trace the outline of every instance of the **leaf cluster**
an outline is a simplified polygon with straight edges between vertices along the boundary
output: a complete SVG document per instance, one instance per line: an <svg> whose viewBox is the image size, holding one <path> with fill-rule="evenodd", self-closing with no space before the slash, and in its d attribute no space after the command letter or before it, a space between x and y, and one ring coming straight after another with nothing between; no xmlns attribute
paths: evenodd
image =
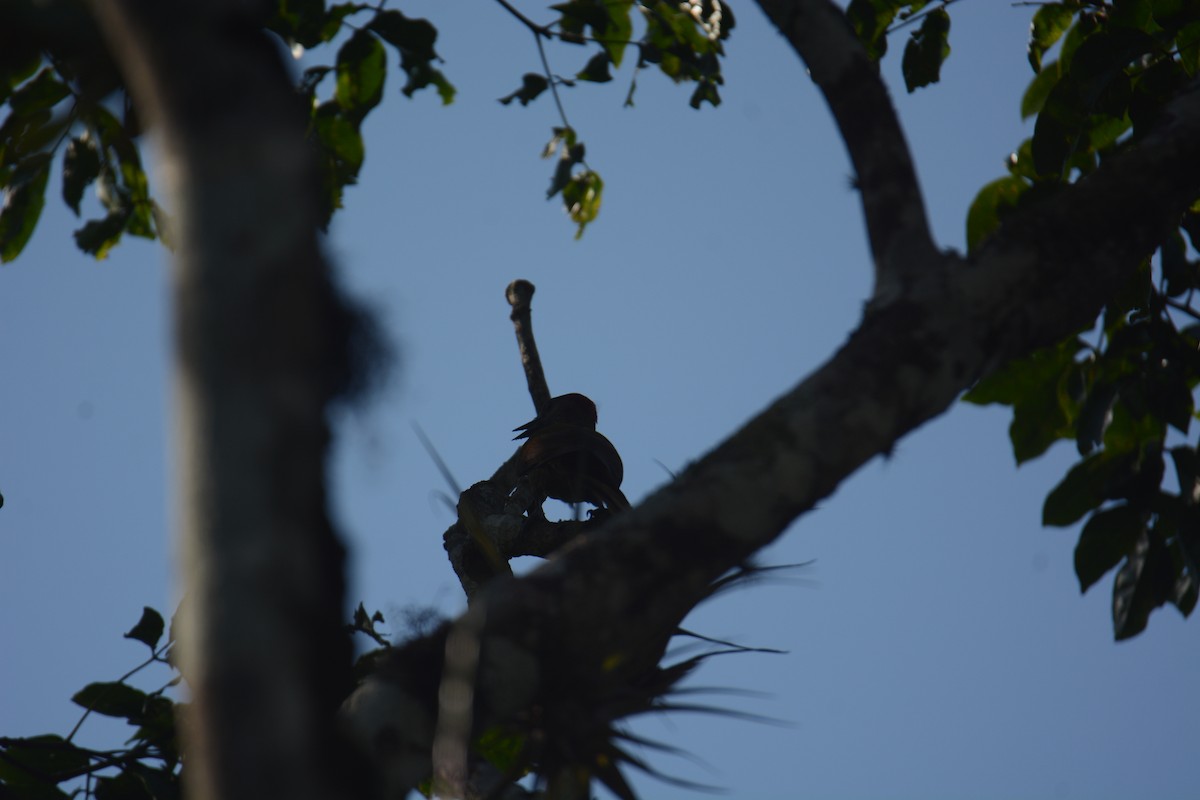
<svg viewBox="0 0 1200 800"><path fill-rule="evenodd" d="M124 637L144 644L150 651L149 658L116 681L90 683L71 698L85 712L71 733L65 737L52 734L27 737L0 737L0 796L36 800L51 800L79 795L98 800L177 800L181 795L182 758L179 750L176 720L183 706L167 696L167 691L179 682L178 673L158 690L146 692L126 682L152 664L164 665L175 671L169 655L174 642L173 631L160 647L165 625L161 614L146 606L139 621ZM96 750L75 745L73 738L91 713L124 720L135 729L122 749Z"/></svg>
<svg viewBox="0 0 1200 800"><path fill-rule="evenodd" d="M170 242L168 217L151 195L141 156L141 126L134 106L99 32L80 0L55 0L20 5L0 31L0 184L5 194L0 216L0 262L13 261L26 246L40 218L53 162L61 150L62 200L79 217L87 188L94 186L102 213L84 223L74 234L79 249L101 260L127 234ZM309 133L319 152L323 225L343 203L344 188L355 183L366 153L360 126L369 112L380 102L387 71L386 48L393 50L407 79L400 92L409 97L422 88L434 87L445 105L452 101L456 90L435 65L440 61L434 48L437 32L431 23L374 5L344 3L327 6L324 0L278 0L265 26L296 53L331 44L349 28L352 32L339 47L334 63L305 69L296 87L309 112ZM332 96L318 101L317 90L327 76L335 78ZM354 15L368 15L364 21L352 22Z"/></svg>
<svg viewBox="0 0 1200 800"><path fill-rule="evenodd" d="M338 49L333 65L314 65L303 71L298 88L310 113L309 134L318 146L321 183L322 224L326 226L335 210L342 208L345 187L355 184L366 155L361 123L382 100L387 74L388 47L393 51L407 80L400 90L407 98L423 88L434 87L445 106L453 101L456 90L435 64L441 61L434 48L438 32L428 20L408 18L401 11L357 3L342 3L326 7L324 0L280 0L276 14L268 25L295 53L329 44L349 25L353 31ZM317 88L331 75L334 80L332 96L320 101ZM361 14L370 15L351 24L348 19Z"/></svg>
<svg viewBox="0 0 1200 800"><path fill-rule="evenodd" d="M676 4L658 0L571 0L550 7L560 16L548 25L537 25L505 2L501 3L535 34L545 73L525 73L518 88L498 101L507 106L515 101L526 107L549 89L554 98L563 125L555 127L550 143L543 149L543 158L558 156L547 197L560 196L569 218L577 224L577 240L600 210L604 181L583 159L584 145L568 121L559 93L559 87L574 87L579 82L604 83L613 80L611 69L620 67L630 46L637 47L638 58L624 103L632 107L639 72L652 66L675 82L695 85L688 104L698 110L705 102L715 107L721 103L718 87L724 84L720 58L724 56L724 44L735 24L731 8L719 0L691 0ZM552 73L542 42L544 38L581 46L594 45L592 55L572 79ZM642 23L640 37L633 39L635 10Z"/></svg>
<svg viewBox="0 0 1200 800"><path fill-rule="evenodd" d="M150 194L137 143L141 127L109 56L99 45L100 39L87 12L72 0L51 3L26 4L15 11L0 39L0 186L4 188L4 202L0 214L0 263L14 260L28 243L43 210L52 164L61 150L63 202L79 217L84 191L94 184L103 211L99 217L87 220L73 235L80 250L102 259L124 234L153 239L165 235L166 218Z"/></svg>
<svg viewBox="0 0 1200 800"><path fill-rule="evenodd" d="M1200 247L1200 196L1187 213L1164 231L1157 251L1130 265L1131 280L1109 302L1096 326L1100 342L1090 345L1076 334L1005 366L976 385L963 399L978 404L999 403L1013 408L1010 438L1018 464L1042 455L1056 440L1075 440L1081 460L1047 496L1042 515L1045 525L1068 526L1086 518L1075 554L1075 569L1084 592L1115 568L1112 614L1116 639L1126 639L1144 631L1151 611L1169 602L1188 617L1200 596L1200 476L1196 444L1188 439L1195 414L1194 392L1200 381L1200 313L1192 304L1200 285L1200 262L1188 256ZM1169 100L1200 74L1200 4L1176 0L1068 0L1036 4L1026 56L1034 75L1021 101L1021 117L1035 119L1033 134L1007 158L1008 174L983 186L968 210L965 229L969 254L977 253L1015 210L1029 210L1063 186L1091 174L1104 159L1133 144L1153 126ZM878 60L886 53L888 33L921 22L907 43L902 67L909 91L936 81L949 50L947 5L895 0L851 0L846 14L869 55ZM1171 463L1179 490L1165 489Z"/></svg>
<svg viewBox="0 0 1200 800"><path fill-rule="evenodd" d="M1144 257L1123 289L1109 301L1097 326L1100 342L1091 347L1075 336L1013 363L978 384L964 399L978 403L1002 403L1014 408L1010 436L1018 463L1039 456L1057 439L1074 439L1081 459L1046 497L1042 518L1046 525L1069 526L1086 517L1075 552L1075 571L1083 592L1115 568L1112 611L1116 639L1132 638L1146 628L1150 612L1168 602L1188 617L1200 596L1200 492L1196 444L1191 439L1196 387L1200 382L1200 315L1192 304L1200 283L1200 263L1188 257L1200 244L1200 200L1162 235L1156 258ZM1035 74L1021 102L1022 117L1036 117L1034 132L1008 159L1009 174L982 188L966 218L968 247L976 252L1014 209L1031 207L1056 188L1090 174L1105 157L1134 144L1156 122L1166 102L1200 73L1200 6L1175 0L1128 0L1114 3L1073 1L1040 5L1033 18L1027 56ZM1169 459L1178 490L1164 488L1170 481Z"/></svg>
<svg viewBox="0 0 1200 800"><path fill-rule="evenodd" d="M869 57L877 61L883 58L888 48L888 34L904 26L920 23L907 40L902 60L902 70L908 93L940 81L940 68L952 51L949 44L950 16L944 7L950 3L946 1L935 8L928 8L931 4L926 0L851 0L846 9L847 17Z"/></svg>

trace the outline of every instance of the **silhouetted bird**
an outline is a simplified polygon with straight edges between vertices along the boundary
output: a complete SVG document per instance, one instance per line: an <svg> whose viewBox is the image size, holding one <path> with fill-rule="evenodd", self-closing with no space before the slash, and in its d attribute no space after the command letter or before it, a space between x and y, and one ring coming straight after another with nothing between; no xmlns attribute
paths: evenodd
<svg viewBox="0 0 1200 800"><path fill-rule="evenodd" d="M588 502L598 507L628 509L630 504L619 488L623 478L623 464L615 448L607 438L596 432L597 414L595 404L583 394L571 393L552 398L544 410L533 420L514 429L521 432L514 439L526 438L517 455L521 476L541 469L544 488L548 496L569 503Z"/></svg>

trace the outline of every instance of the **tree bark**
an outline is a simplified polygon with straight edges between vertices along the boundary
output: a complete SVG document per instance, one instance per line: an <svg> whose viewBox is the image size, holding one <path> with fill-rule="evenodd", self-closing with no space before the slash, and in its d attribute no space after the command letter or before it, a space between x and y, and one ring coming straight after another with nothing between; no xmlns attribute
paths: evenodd
<svg viewBox="0 0 1200 800"><path fill-rule="evenodd" d="M274 44L263 29L269 4L225 0L175 4L154 0L93 0L93 8L142 114L162 143L162 168L177 228L174 273L176 442L184 589L179 649L193 701L185 726L190 798L333 798L351 793L334 757L334 711L349 685L350 646L342 630L342 551L327 516L324 469L330 439L325 415L338 359L337 302L317 241L316 175L304 137L306 120Z"/></svg>

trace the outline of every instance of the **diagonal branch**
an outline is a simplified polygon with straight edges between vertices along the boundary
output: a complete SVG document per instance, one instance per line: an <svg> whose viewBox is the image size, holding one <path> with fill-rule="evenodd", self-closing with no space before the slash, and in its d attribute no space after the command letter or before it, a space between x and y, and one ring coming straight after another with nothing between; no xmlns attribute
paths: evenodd
<svg viewBox="0 0 1200 800"><path fill-rule="evenodd" d="M937 249L932 239L913 162L898 119L876 65L861 46L843 12L829 0L758 0L758 4L809 68L809 74L825 96L853 163L875 266L874 302L888 302L903 293L918 276L927 271L937 259Z"/></svg>
<svg viewBox="0 0 1200 800"><path fill-rule="evenodd" d="M1092 176L1013 216L971 262L946 255L926 265L932 274L891 303L873 308L847 342L826 364L638 507L610 520L601 530L568 544L550 564L524 579L493 581L475 604L487 614L475 699L477 731L501 721L511 725L530 709L585 708L593 725L602 726L630 710L629 696L663 673L656 666L683 616L710 593L714 579L745 562L872 457L887 454L901 437L943 412L984 372L1005 360L1070 335L1086 325L1200 191L1200 84L1199 80L1166 108L1158 128L1134 147L1105 161ZM383 670L352 695L345 710L365 745L378 757L395 786L428 771L429 734L436 710L420 676L438 673L441 650L434 639L395 650ZM536 733L547 741L569 741L575 730L541 718Z"/></svg>

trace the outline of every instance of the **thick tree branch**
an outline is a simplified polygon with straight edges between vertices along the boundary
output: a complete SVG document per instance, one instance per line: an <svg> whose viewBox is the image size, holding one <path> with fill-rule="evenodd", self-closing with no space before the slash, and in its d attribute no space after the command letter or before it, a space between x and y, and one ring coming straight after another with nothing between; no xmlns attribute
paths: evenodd
<svg viewBox="0 0 1200 800"><path fill-rule="evenodd" d="M870 310L860 327L829 362L641 505L561 549L547 566L525 579L493 581L479 594L486 618L474 703L476 728L527 718L530 707L546 711L536 724L545 741L575 742L639 706L638 688L654 683L663 649L683 616L710 592L713 581L751 556L875 455L887 455L902 436L943 412L983 373L1004 361L1058 340L1090 324L1104 303L1200 191L1200 81L1170 104L1155 131L1124 153L1106 160L1092 176L1010 219L971 262L944 255L901 298ZM387 666L352 697L346 708L363 740L385 766L394 788L407 788L406 777L428 771L428 730L437 712L419 677L438 670L438 651L423 640L395 652ZM587 709L586 720L554 718L550 709Z"/></svg>
<svg viewBox="0 0 1200 800"><path fill-rule="evenodd" d="M929 228L916 173L903 132L877 67L861 46L842 11L829 0L758 0L758 4L809 68L809 74L826 98L854 167L875 267L874 303L886 303L905 292L914 279L933 268L938 256Z"/></svg>
<svg viewBox="0 0 1200 800"><path fill-rule="evenodd" d="M270 4L225 0L166 4L156 0L93 0L95 12L145 119L161 137L164 171L179 224L175 282L177 439L186 599L182 607L181 666L194 696L186 723L189 795L195 799L336 798L355 792L335 760L334 712L350 681L350 645L342 631L342 551L327 517L324 472L329 436L325 412L344 359L341 309L317 244L317 181L304 135L305 120L275 45L262 30Z"/></svg>

